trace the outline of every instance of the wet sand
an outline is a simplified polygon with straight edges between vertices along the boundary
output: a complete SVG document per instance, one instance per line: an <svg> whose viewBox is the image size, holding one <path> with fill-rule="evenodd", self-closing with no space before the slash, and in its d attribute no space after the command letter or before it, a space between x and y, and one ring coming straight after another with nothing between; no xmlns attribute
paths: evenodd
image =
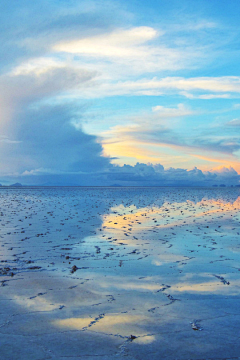
<svg viewBox="0 0 240 360"><path fill-rule="evenodd" d="M15 189L5 188L0 191L0 359L9 360L76 359L124 359L129 360L152 359L240 359L239 325L240 318L240 190L236 188L211 189L177 188L27 188Z"/></svg>

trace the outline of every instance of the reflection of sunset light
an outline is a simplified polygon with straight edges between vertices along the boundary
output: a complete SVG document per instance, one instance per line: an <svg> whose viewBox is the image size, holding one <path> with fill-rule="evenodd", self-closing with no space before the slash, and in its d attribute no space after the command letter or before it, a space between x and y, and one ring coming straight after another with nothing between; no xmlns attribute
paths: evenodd
<svg viewBox="0 0 240 360"><path fill-rule="evenodd" d="M198 222L205 218L206 215L212 215L218 213L224 209L224 212L240 210L240 196L233 203L224 201L220 199L218 200L202 200L195 204L191 201L187 199L187 203L193 207L184 210L184 215L180 214L180 209L183 204L171 204L171 207L167 213L165 210L169 205L168 203L164 203L161 207L155 207L150 209L146 207L137 209L133 206L124 208L123 204L117 208L116 207L111 209L112 213L103 217L103 226L106 232L120 230L129 234L128 238L121 239L121 241L126 241L130 246L131 242L131 236L136 235L145 229L156 226L158 229L163 228L169 228L182 225L192 224L194 219L198 219ZM190 210L194 209L195 213L190 212ZM167 218L168 223L165 222ZM157 221L153 223L154 219Z"/></svg>
<svg viewBox="0 0 240 360"><path fill-rule="evenodd" d="M142 223L144 221L144 217L142 215L148 212L150 210L146 208L142 208L136 212L132 213L128 213L125 215L120 215L110 214L104 217L104 221L102 226L107 226L108 228L110 227L116 229L122 229L122 226L126 226L130 227L129 222L134 221L138 221ZM151 216L155 214L160 210L158 209L153 212L151 212ZM128 208L125 209L128 210ZM111 221L111 223L108 222Z"/></svg>
<svg viewBox="0 0 240 360"><path fill-rule="evenodd" d="M214 200L202 201L198 204L216 207L218 208L213 210L208 210L197 215L194 216L197 217L202 216L206 214L210 214L214 213L219 212L219 208L224 208L224 211L228 211L239 210L240 208L240 197L238 197L238 198L235 202L231 203L229 202L225 202L221 200Z"/></svg>
<svg viewBox="0 0 240 360"><path fill-rule="evenodd" d="M216 200L212 199L207 201L208 204L210 205L217 206L221 206L228 207L230 211L231 210L235 210L233 209L238 208L240 209L240 195L233 203L224 201L220 199ZM207 202L205 201L201 201L200 204L204 204Z"/></svg>
<svg viewBox="0 0 240 360"><path fill-rule="evenodd" d="M60 320L57 320L53 321L53 324L57 326L62 327L74 329L80 330L83 328L88 326L92 320L92 319L88 317L89 318L72 318Z"/></svg>

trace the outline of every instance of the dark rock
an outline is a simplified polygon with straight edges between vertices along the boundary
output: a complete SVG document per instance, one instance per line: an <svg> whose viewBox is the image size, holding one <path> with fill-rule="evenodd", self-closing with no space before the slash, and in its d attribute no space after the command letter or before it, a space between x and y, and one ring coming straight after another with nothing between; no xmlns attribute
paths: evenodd
<svg viewBox="0 0 240 360"><path fill-rule="evenodd" d="M132 341L137 338L136 336L132 335L130 335L129 339Z"/></svg>
<svg viewBox="0 0 240 360"><path fill-rule="evenodd" d="M73 273L78 270L78 267L75 265L73 265L71 271L71 273Z"/></svg>

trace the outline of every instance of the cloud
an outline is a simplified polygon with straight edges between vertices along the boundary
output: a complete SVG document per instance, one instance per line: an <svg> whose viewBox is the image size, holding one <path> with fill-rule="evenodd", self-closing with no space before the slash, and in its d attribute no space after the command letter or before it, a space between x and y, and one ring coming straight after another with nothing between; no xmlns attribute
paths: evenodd
<svg viewBox="0 0 240 360"><path fill-rule="evenodd" d="M93 98L120 95L140 95L155 96L170 93L179 93L187 97L196 96L203 99L218 97L229 98L229 92L239 92L239 77L200 77L192 78L170 77L138 78L153 72L174 72L180 69L196 68L206 56L206 50L203 45L195 43L190 46L185 40L186 34L181 34L177 28L173 31L171 25L165 26L163 30L159 27L145 26L130 26L127 21L132 15L126 12L118 2L104 2L100 3L83 1L80 5L76 0L67 5L63 2L59 4L43 0L39 4L25 0L20 3L14 0L14 6L10 6L5 0L1 10L4 14L2 24L3 30L7 31L4 36L0 37L4 54L2 69L11 68L13 74L23 75L31 72L40 75L51 68L68 68L69 72L76 72L76 69L101 75L94 87L77 90L73 85L71 95L80 98ZM185 24L185 31L201 31L205 29L215 29L217 25L214 21L199 19L194 22L181 23L180 29ZM219 94L194 94L199 91L213 91ZM174 38L169 40L169 34Z"/></svg>
<svg viewBox="0 0 240 360"><path fill-rule="evenodd" d="M171 161L180 161L180 152L193 156L209 155L213 158L222 153L229 162L240 151L238 136L229 134L231 129L239 125L237 118L228 123L227 134L220 136L201 134L199 129L194 128L194 121L198 122L199 111L192 110L189 106L165 98L170 95L184 96L187 104L189 99L199 99L232 98L240 95L240 76L201 77L197 70L214 57L213 37L205 36L206 32L216 31L218 24L211 19L204 20L199 17L197 21L180 19L178 24L174 21L142 22L132 13L126 11L122 3L117 1L87 1L53 2L46 0L39 2L12 0L11 4L4 0L0 4L1 17L0 92L0 143L1 155L0 164L1 174L18 175L31 181L35 178L54 181L61 177L62 184L69 179L76 184L81 179L87 185L89 179L103 183L112 172L111 158L102 155L115 146L115 157L137 154L139 161L161 162L158 149L165 148L171 153ZM83 123L86 118L85 108L93 103L92 99L96 99L97 117L101 122L103 110L109 111L108 103L114 113L118 113L118 123L109 118L101 126L102 145L96 130L91 135L83 131ZM158 102L143 98L151 110L142 111L143 103L138 114L122 117L122 106L112 97L126 95L133 109L137 101L129 96L166 96ZM168 173L159 166L153 168L140 166L136 167L137 175L125 167L123 171L130 172L130 176L152 179ZM179 169L179 176L185 179L187 170ZM177 176L176 169L168 172L169 180L173 172ZM195 176L200 179L201 174L195 171ZM194 36L189 35L190 30L194 32ZM163 150L163 162L166 155ZM91 99L86 106L86 99Z"/></svg>
<svg viewBox="0 0 240 360"><path fill-rule="evenodd" d="M144 26L130 26L129 21L133 15L125 10L121 3L108 1L97 2L91 1L82 1L81 5L76 1L72 1L67 6L65 2L57 3L44 0L39 3L35 3L25 0L20 3L14 0L12 7L4 0L0 8L3 15L1 21L2 34L0 38L2 46L0 59L1 69L8 69L14 66L18 66L20 62L24 62L30 59L45 56L51 56L56 59L60 58L66 62L70 60L83 67L102 73L104 78L121 79L125 75L139 74L165 70L176 70L191 66L193 61L197 61L205 56L203 51L184 45L169 44L168 40L163 38L165 31L158 27Z"/></svg>
<svg viewBox="0 0 240 360"><path fill-rule="evenodd" d="M16 141L10 143L6 142L0 142L1 156L1 172L9 173L28 174L33 175L33 169L50 169L47 173L69 173L84 172L88 173L102 171L109 163L109 159L102 156L102 147L96 140L95 136L86 134L80 129L77 130L71 123L71 118L74 116L72 108L72 104L68 105L46 105L38 108L25 110L12 120L11 127L12 125L11 135Z"/></svg>
<svg viewBox="0 0 240 360"><path fill-rule="evenodd" d="M192 115L194 115L194 111L184 105L180 103L174 107L156 106L152 107L151 111L140 112L128 117L125 121L125 125L120 125L114 126L109 130L101 134L107 138L110 137L124 138L125 137L132 136L136 139L140 140L143 136L144 139L146 137L143 135L151 134L157 137L159 133L164 133L169 132L172 126L179 122L181 118Z"/></svg>
<svg viewBox="0 0 240 360"><path fill-rule="evenodd" d="M195 167L191 170L180 168L172 168L166 169L160 164L150 164L138 163L133 166L129 165L119 166L107 165L104 170L97 172L90 173L76 172L68 172L41 168L33 170L26 171L21 174L14 174L7 176L1 178L11 182L18 180L24 184L35 185L66 185L105 186L111 186L114 184L125 186L204 186L208 186L218 185L235 186L240 184L240 175L231 167L224 167L209 171L203 171Z"/></svg>
<svg viewBox="0 0 240 360"><path fill-rule="evenodd" d="M219 168L218 168L214 170L212 170L212 174L213 173L220 175L224 177L228 177L240 175L231 167L221 167Z"/></svg>
<svg viewBox="0 0 240 360"><path fill-rule="evenodd" d="M46 66L44 63L44 69L40 75L33 69L18 69L17 73L12 73L0 76L0 108L1 120L0 129L2 136L0 143L1 158L0 163L0 175L18 174L40 168L49 168L55 171L80 171L93 171L105 166L110 160L101 156L102 149L95 136L85 134L81 129L77 130L70 122L76 115L80 118L83 111L79 105L79 112L72 103L56 105L50 99L60 93L65 92L75 86L79 88L90 83L96 74L80 69L74 69L66 67ZM44 99L49 105L43 105ZM86 151L89 155L87 161Z"/></svg>
<svg viewBox="0 0 240 360"><path fill-rule="evenodd" d="M102 143L106 154L119 157L126 156L127 152L133 156L139 161L144 161L157 162L167 155L162 154L164 148L168 150L165 153L172 151L175 155L180 152L188 156L195 156L213 162L221 162L226 164L238 162L237 153L240 149L239 137L234 134L228 134L220 135L219 130L211 128L206 130L206 126L202 129L198 126L197 133L193 136L187 130L184 134L182 130L182 119L190 118L191 123L194 124L195 120L199 113L187 107L183 104L179 104L171 109L170 107L158 106L153 107L151 112L144 112L126 119L125 124L114 126L109 130L102 133Z"/></svg>
<svg viewBox="0 0 240 360"><path fill-rule="evenodd" d="M192 111L184 106L186 105L179 103L176 108L168 108L163 106L157 105L159 106L154 106L152 109L153 112L156 112L159 118L171 118L187 116L193 114L193 111Z"/></svg>
<svg viewBox="0 0 240 360"><path fill-rule="evenodd" d="M54 45L53 50L60 52L83 54L90 56L99 56L108 58L129 57L135 58L140 55L146 56L145 48L136 48L136 46L143 44L150 40L154 39L157 35L157 31L151 27L141 26L143 27L133 28L129 30L115 30L114 32L87 38L72 41L64 43L61 43Z"/></svg>
<svg viewBox="0 0 240 360"><path fill-rule="evenodd" d="M239 136L219 135L211 135L209 136L202 136L196 137L193 141L193 146L194 146L208 150L218 152L225 154L232 154L234 153L240 149L240 145Z"/></svg>
<svg viewBox="0 0 240 360"><path fill-rule="evenodd" d="M81 3L75 0L66 3L65 1L57 2L52 2L48 0L41 0L41 2L33 2L29 0L23 0L20 2L16 0L12 0L11 4L6 0L2 0L0 4L1 22L1 30L0 34L1 46L1 50L0 59L1 69L9 69L12 65L29 58L39 56L48 53L50 48L57 42L72 39L78 36L83 32L88 35L105 31L113 26L112 24L118 25L120 18L124 12L119 5L109 2L106 9L106 1L96 4L96 1L86 1L82 0ZM125 14L126 19L128 14Z"/></svg>
<svg viewBox="0 0 240 360"><path fill-rule="evenodd" d="M215 92L218 94L203 94L197 95L198 98L207 99L216 97L227 98L231 94L240 94L240 77L236 76L223 76L221 77L198 77L192 78L172 77L144 79L133 81L118 82L112 85L112 95L120 94L145 95L155 95L155 96L167 93L178 93L189 98L195 96L188 92L190 91L194 93L204 91ZM107 85L106 86L105 93L106 95Z"/></svg>
<svg viewBox="0 0 240 360"><path fill-rule="evenodd" d="M152 108L152 111L136 114L129 117L124 121L125 125L117 125L112 127L111 129L101 133L101 142L104 148L105 154L122 158L126 156L132 157L138 160L149 162L159 162L161 157L158 150L156 148L167 146L171 148L177 147L178 149L187 146L174 130L175 125L180 126L181 118L195 114L191 109L179 103L176 107L172 107L156 106Z"/></svg>
<svg viewBox="0 0 240 360"><path fill-rule="evenodd" d="M96 76L96 72L87 71L83 69L76 69L65 66L56 66L44 64L40 74L36 70L35 68L18 68L15 72L0 76L0 110L1 120L0 129L2 134L8 135L12 128L11 122L18 113L29 106L40 101L52 98L63 93L66 93L74 87L78 89L89 86Z"/></svg>
<svg viewBox="0 0 240 360"><path fill-rule="evenodd" d="M81 92L81 96L85 98L97 98L119 96L162 96L179 95L189 99L195 99L206 100L239 98L240 94L240 77L236 76L206 77L196 77L192 78L171 76L165 77L154 77L152 78L146 77L147 73L154 71L156 72L162 70L159 68L165 64L159 63L153 64L148 58L146 67L144 61L139 64L139 58L132 62L126 61L121 64L117 61L105 65L100 62L94 66L90 61L89 67L97 69L101 75L101 80L95 88L88 88L85 92ZM132 79L135 76L140 74L145 77L140 78ZM121 80L118 78L129 78L131 73L131 80ZM174 66L171 70L175 71ZM185 63L184 67L188 67ZM75 93L76 96L80 94Z"/></svg>
<svg viewBox="0 0 240 360"><path fill-rule="evenodd" d="M227 99L235 97L239 97L239 95L223 94L210 94L196 95L186 92L182 91L184 92L179 93L187 98L192 99L202 99L206 100L217 99Z"/></svg>
<svg viewBox="0 0 240 360"><path fill-rule="evenodd" d="M170 47L163 39L159 40L164 33L161 29L157 29L152 27L142 26L137 27L117 28L112 31L97 35L84 37L82 36L78 39L71 40L57 43L53 45L52 50L56 54L70 54L79 56L78 61L87 66L90 64L103 73L108 74L107 78L121 78L125 75L129 75L147 73L151 73L157 71L170 70L172 71L183 68L188 64L190 66L191 60L197 56L189 49L174 46Z"/></svg>
<svg viewBox="0 0 240 360"><path fill-rule="evenodd" d="M137 163L135 166L126 165L122 166L115 166L112 171L107 177L113 181L118 181L124 184L142 185L163 186L208 186L225 184L226 185L238 185L240 182L240 175L231 167L228 168L224 167L211 171L204 172L196 167L192 170L188 170L180 168L170 168L165 170L161 164L155 164L157 165Z"/></svg>
<svg viewBox="0 0 240 360"><path fill-rule="evenodd" d="M230 121L226 124L227 126L238 127L240 126L240 119L234 119Z"/></svg>

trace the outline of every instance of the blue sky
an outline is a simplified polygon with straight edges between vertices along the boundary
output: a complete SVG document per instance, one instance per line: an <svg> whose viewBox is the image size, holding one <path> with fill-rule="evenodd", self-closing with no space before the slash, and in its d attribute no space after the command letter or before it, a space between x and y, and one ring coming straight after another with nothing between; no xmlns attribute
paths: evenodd
<svg viewBox="0 0 240 360"><path fill-rule="evenodd" d="M0 182L5 183L17 181L28 184L55 183L68 184L103 184L120 183L137 185L141 179L145 184L172 183L174 179L191 184L216 181L238 184L240 171L240 92L239 1L142 1L49 1L33 2L28 0L10 1L2 0L0 6L1 15L0 92L1 136Z"/></svg>

